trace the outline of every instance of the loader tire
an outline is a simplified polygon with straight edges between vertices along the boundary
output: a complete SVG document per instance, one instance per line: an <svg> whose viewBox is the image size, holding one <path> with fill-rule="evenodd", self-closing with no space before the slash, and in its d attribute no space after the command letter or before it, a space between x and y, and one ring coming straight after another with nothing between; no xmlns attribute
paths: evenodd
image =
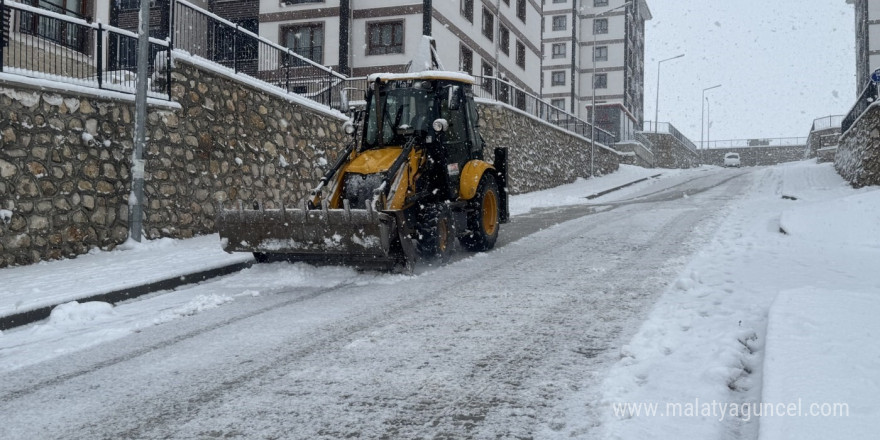
<svg viewBox="0 0 880 440"><path fill-rule="evenodd" d="M497 239L500 221L500 200L498 187L494 176L488 172L483 175L477 189L475 197L471 200L468 212L468 233L459 238L460 243L467 249L471 251L486 251L493 248Z"/></svg>
<svg viewBox="0 0 880 440"><path fill-rule="evenodd" d="M416 227L416 241L417 249L421 258L427 261L445 263L449 261L453 248L453 240L455 236L453 220L448 207L444 204L432 204L424 207L419 214Z"/></svg>

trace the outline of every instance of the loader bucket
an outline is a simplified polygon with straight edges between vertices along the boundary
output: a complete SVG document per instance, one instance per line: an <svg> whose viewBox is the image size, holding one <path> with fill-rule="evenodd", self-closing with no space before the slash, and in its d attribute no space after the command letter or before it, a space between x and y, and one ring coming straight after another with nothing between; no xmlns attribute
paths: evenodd
<svg viewBox="0 0 880 440"><path fill-rule="evenodd" d="M394 250L393 242L397 237L397 227L395 217L389 214L368 209L311 209L221 210L216 219L223 249L228 252L252 252L265 255L272 259L280 259L318 264L342 264L363 268L388 270L406 262L400 250Z"/></svg>

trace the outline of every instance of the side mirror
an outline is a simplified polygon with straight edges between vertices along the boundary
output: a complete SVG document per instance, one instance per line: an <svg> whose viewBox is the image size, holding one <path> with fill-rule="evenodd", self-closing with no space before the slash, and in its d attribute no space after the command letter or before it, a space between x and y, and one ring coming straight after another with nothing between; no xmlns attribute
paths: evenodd
<svg viewBox="0 0 880 440"><path fill-rule="evenodd" d="M349 135L353 135L355 131L355 127L351 120L348 120L344 122L342 127L344 132Z"/></svg>
<svg viewBox="0 0 880 440"><path fill-rule="evenodd" d="M459 100L460 92L460 86L451 86L448 90L447 102L447 106L449 110L456 111L460 109L460 98Z"/></svg>

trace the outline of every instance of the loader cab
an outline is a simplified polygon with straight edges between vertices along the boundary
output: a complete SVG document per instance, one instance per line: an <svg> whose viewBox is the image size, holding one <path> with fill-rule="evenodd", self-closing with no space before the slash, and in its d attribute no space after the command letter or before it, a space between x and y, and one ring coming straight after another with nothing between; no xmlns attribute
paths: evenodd
<svg viewBox="0 0 880 440"><path fill-rule="evenodd" d="M367 115L362 150L404 145L412 135L426 135L431 127L431 123L437 116L436 92L431 81L402 81L375 82L372 90L368 92L366 112Z"/></svg>
<svg viewBox="0 0 880 440"><path fill-rule="evenodd" d="M426 171L427 178L436 186L438 181L444 182L448 190L447 199L457 199L459 191L460 174L467 162L474 159L483 159L483 147L478 128L478 117L472 94L472 84L464 79L425 75L388 75L371 79L366 98L365 121L361 150L377 149L402 146L408 142L415 142L417 148L423 148L432 165ZM441 127L434 126L436 121L444 121Z"/></svg>

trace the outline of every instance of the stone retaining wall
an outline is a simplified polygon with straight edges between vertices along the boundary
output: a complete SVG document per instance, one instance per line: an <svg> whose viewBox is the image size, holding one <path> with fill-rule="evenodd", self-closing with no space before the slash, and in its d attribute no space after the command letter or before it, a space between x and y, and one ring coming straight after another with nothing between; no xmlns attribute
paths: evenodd
<svg viewBox="0 0 880 440"><path fill-rule="evenodd" d="M784 146L776 147L766 146L733 148L721 149L722 148L701 150L701 156L704 163L719 166L723 166L724 155L730 152L740 153L741 166L765 166L788 162L803 160L805 152L805 146L801 145L794 146Z"/></svg>
<svg viewBox="0 0 880 440"><path fill-rule="evenodd" d="M480 130L487 144L487 148L483 155L490 161L493 156L491 149L497 146L504 146L508 147L509 188L510 194L516 194L546 189L574 181L578 177L590 177L590 156L591 150L589 141L534 118L508 105L479 100ZM619 167L621 155L614 150L597 145L593 167L597 176L615 172Z"/></svg>
<svg viewBox="0 0 880 440"><path fill-rule="evenodd" d="M173 71L172 102L152 101L148 114L148 139L146 151L144 234L145 238L185 238L214 232L214 218L219 203L260 201L269 207L298 205L345 144L347 137L341 131L342 114L296 103L289 97L260 89L178 58ZM62 84L58 90L43 90L21 82L0 83L0 267L80 255L94 248L111 249L127 239L133 127L133 96L100 91L70 92ZM510 189L513 194L553 187L589 175L589 142L503 105L479 103L483 134L489 148L502 144L509 148ZM594 164L598 175L616 171L620 158L615 151L599 147Z"/></svg>
<svg viewBox="0 0 880 440"><path fill-rule="evenodd" d="M834 160L835 168L842 177L855 187L859 187L871 185L880 185L880 106L873 104L868 108L846 132L842 134Z"/></svg>
<svg viewBox="0 0 880 440"><path fill-rule="evenodd" d="M0 267L12 264L21 264L81 254L96 246L110 247L126 239L127 196L129 189L129 156L131 152L130 124L132 116L130 104L19 87L12 89L0 84L0 205L7 213L7 221L0 223Z"/></svg>
<svg viewBox="0 0 880 440"><path fill-rule="evenodd" d="M819 150L824 150L823 156L825 156L827 162L828 151L834 151L833 148L838 146L841 127L832 127L827 129L811 131L808 137L805 149L805 158L813 158L819 156ZM833 152L831 158L833 159Z"/></svg>
<svg viewBox="0 0 880 440"><path fill-rule="evenodd" d="M653 132L640 132L653 144L654 162L654 166L661 168L681 169L699 166L700 162L696 152L687 147L672 134Z"/></svg>
<svg viewBox="0 0 880 440"><path fill-rule="evenodd" d="M342 119L286 100L177 59L172 90L175 104L150 108L148 119L148 147L146 151L144 230L146 238L172 237L183 238L214 232L214 218L218 203L239 199L264 201L269 207L281 200L292 205L306 196L308 189L343 145ZM11 214L8 221L0 221L0 267L78 255L96 247L110 250L127 238L133 120L133 97L99 92L87 97L74 93L30 89L24 84L0 84L0 208Z"/></svg>
<svg viewBox="0 0 880 440"><path fill-rule="evenodd" d="M832 147L828 147L817 150L816 159L817 163L834 162L837 149L837 145Z"/></svg>
<svg viewBox="0 0 880 440"><path fill-rule="evenodd" d="M614 149L617 151L630 153L621 161L624 163L639 166L645 168L653 168L654 160L654 154L644 145L642 143L635 140L631 140L616 143Z"/></svg>

